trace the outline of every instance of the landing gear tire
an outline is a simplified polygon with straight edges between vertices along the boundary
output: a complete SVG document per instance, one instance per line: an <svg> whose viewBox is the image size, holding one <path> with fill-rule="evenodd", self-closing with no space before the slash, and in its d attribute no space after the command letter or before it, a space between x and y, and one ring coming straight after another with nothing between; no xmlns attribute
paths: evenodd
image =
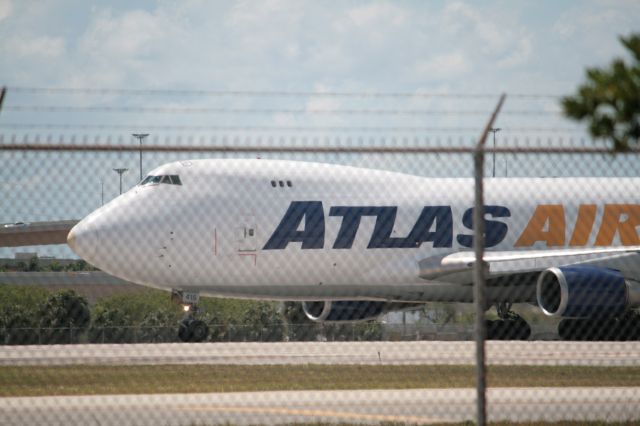
<svg viewBox="0 0 640 426"><path fill-rule="evenodd" d="M186 342L202 342L206 340L209 334L209 330L207 325L203 321L191 319L189 320L184 320L180 323L180 327L178 332L178 336L181 341Z"/></svg>
<svg viewBox="0 0 640 426"><path fill-rule="evenodd" d="M487 338L489 340L528 340L531 334L531 328L525 320L511 310L511 304L503 303L497 303L497 312L500 319L486 322Z"/></svg>
<svg viewBox="0 0 640 426"><path fill-rule="evenodd" d="M178 337L182 342L202 342L207 340L209 333L209 329L206 323L195 318L203 311L197 305L200 297L198 292L192 291L187 291L180 289L172 289L171 294L171 298L172 302L181 305L185 311L185 315L179 326Z"/></svg>
<svg viewBox="0 0 640 426"><path fill-rule="evenodd" d="M573 341L593 341L602 340L605 335L602 331L605 325L604 320L598 319L562 319L558 325L558 333L562 340Z"/></svg>
<svg viewBox="0 0 640 426"><path fill-rule="evenodd" d="M500 320L487 321L486 330L487 328L487 340L528 340L531 334L531 329L529 325L525 320L518 316L517 318L511 318L504 320L500 319Z"/></svg>
<svg viewBox="0 0 640 426"><path fill-rule="evenodd" d="M626 314L618 318L598 318L576 319L563 319L558 326L558 333L563 340L578 341L631 341L640 340L640 319L637 314Z"/></svg>

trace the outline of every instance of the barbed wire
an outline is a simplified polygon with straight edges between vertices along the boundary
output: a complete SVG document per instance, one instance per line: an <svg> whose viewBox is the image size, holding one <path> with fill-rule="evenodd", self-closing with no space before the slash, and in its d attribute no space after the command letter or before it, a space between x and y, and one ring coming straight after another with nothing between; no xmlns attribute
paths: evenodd
<svg viewBox="0 0 640 426"><path fill-rule="evenodd" d="M247 134L235 133L229 134L152 134L147 141L148 145L175 146L193 145L195 140L201 148L207 144L214 145L220 143L226 146L230 141L235 147L241 144L250 145L274 144L286 146L294 146L299 143L306 144L319 144L350 145L355 143L364 146L368 144L376 146L381 146L389 143L394 145L405 146L423 144L423 145L442 144L452 145L456 143L463 144L467 143L471 146L477 142L477 135L463 134L449 134L445 135L433 134L412 135L404 134L352 134L344 135L336 134L326 135L317 134L311 135L303 134ZM3 146L14 145L61 145L76 144L111 145L114 140L119 147L128 141L133 141L133 135L129 133L108 134L68 133L53 134L29 133L17 133L10 134L0 133L0 150ZM588 143L595 145L603 142L582 135L542 136L517 135L513 136L504 134L496 139L503 145L519 146L523 144L527 146L534 144L540 147L545 145L552 146L562 145L569 146L584 146Z"/></svg>
<svg viewBox="0 0 640 426"><path fill-rule="evenodd" d="M303 146L263 145L257 144L249 145L148 145L80 144L9 143L0 145L0 151L35 151L48 152L52 151L83 152L185 152L250 153L315 153L372 154L470 154L476 151L474 146L365 146L361 145L341 146L327 146L311 145ZM605 146L511 146L493 147L487 146L483 150L488 153L523 154L612 154L612 149ZM639 148L617 154L640 154Z"/></svg>
<svg viewBox="0 0 640 426"><path fill-rule="evenodd" d="M499 95L495 93L455 93L433 92L367 92L347 91L343 92L337 91L271 91L249 90L214 90L192 89L137 89L115 88L45 87L8 86L8 90L19 93L68 94L92 94L146 96L153 95L188 96L249 97L331 97L354 98L430 98L475 99L496 99ZM549 94L519 93L508 93L509 98L522 99L560 99L563 95Z"/></svg>
<svg viewBox="0 0 640 426"><path fill-rule="evenodd" d="M260 108L231 108L209 107L142 107L112 106L74 106L10 105L3 107L3 110L18 112L24 111L41 112L102 112L111 113L115 112L138 113L174 113L197 114L203 113L212 114L289 114L294 115L307 114L330 115L410 115L414 116L427 115L487 115L487 110L434 110L412 109L316 109L298 108L282 109ZM508 110L500 113L504 115L558 115L562 111L528 110Z"/></svg>
<svg viewBox="0 0 640 426"><path fill-rule="evenodd" d="M0 123L0 128L23 129L29 130L34 129L57 130L122 130L141 129L161 131L227 131L231 132L242 131L263 131L268 132L291 131L318 132L448 132L475 132L479 131L478 127L471 126L467 127L440 127L418 126L260 126L252 125L234 126L226 125L222 126L212 125L166 125L144 124L69 124L47 123ZM584 132L583 128L543 127L503 127L499 130L504 132L541 133L559 133Z"/></svg>

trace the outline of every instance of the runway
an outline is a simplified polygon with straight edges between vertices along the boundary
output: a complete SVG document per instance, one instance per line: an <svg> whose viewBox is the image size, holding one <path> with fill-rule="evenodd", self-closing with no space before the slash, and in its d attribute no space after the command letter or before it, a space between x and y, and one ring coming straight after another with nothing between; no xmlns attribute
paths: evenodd
<svg viewBox="0 0 640 426"><path fill-rule="evenodd" d="M446 342L434 341L386 342L293 342L259 343L129 344L122 345L106 344L78 345L0 346L0 365L77 365L81 364L108 365L212 364L257 365L310 364L365 364L369 365L450 364L475 364L475 343L467 341ZM487 363L493 365L563 365L586 366L640 366L640 342L585 342L513 341L509 342L491 341L487 343Z"/></svg>
<svg viewBox="0 0 640 426"><path fill-rule="evenodd" d="M73 424L113 426L140 425L203 425L228 423L241 425L258 424L268 425L298 422L360 422L374 424L381 422L431 423L460 422L473 419L475 414L475 389L420 389L416 390L304 391L191 394L123 395L56 397L0 398L0 425L65 425ZM488 391L488 415L490 421L557 421L564 420L587 421L592 420L623 421L640 419L640 388L495 388Z"/></svg>

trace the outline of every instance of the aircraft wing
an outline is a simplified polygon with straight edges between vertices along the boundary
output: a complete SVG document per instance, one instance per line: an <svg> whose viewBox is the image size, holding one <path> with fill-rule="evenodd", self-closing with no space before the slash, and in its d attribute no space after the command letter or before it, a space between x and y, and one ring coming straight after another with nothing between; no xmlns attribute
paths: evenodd
<svg viewBox="0 0 640 426"><path fill-rule="evenodd" d="M541 271L550 267L580 263L597 264L614 268L613 264L628 260L629 256L638 256L640 252L640 246L627 246L623 247L606 247L536 250L504 251L486 251L483 259L488 264L489 278L528 273L528 272ZM471 251L464 251L441 256L428 257L419 262L420 272L420 277L427 280L432 280L462 284L472 282L472 272L475 261L475 254Z"/></svg>
<svg viewBox="0 0 640 426"><path fill-rule="evenodd" d="M0 225L0 247L11 247L41 245L63 244L67 244L67 236L72 227L79 221L77 220L66 220L62 221L40 222Z"/></svg>

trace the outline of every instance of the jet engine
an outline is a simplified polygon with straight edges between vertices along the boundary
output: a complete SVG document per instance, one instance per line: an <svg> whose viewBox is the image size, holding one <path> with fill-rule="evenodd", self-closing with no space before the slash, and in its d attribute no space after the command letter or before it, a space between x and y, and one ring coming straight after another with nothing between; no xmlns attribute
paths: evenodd
<svg viewBox="0 0 640 426"><path fill-rule="evenodd" d="M538 278L536 291L538 304L545 314L550 316L568 318L591 318L595 317L608 318L619 316L630 308L640 306L640 284L625 279L619 271L611 269L584 265L576 265L564 267L552 267L542 272Z"/></svg>
<svg viewBox="0 0 640 426"><path fill-rule="evenodd" d="M385 302L369 301L315 301L311 302L302 302L303 311L310 320L320 322L344 322L349 321L354 322L371 320L388 311L389 304Z"/></svg>

